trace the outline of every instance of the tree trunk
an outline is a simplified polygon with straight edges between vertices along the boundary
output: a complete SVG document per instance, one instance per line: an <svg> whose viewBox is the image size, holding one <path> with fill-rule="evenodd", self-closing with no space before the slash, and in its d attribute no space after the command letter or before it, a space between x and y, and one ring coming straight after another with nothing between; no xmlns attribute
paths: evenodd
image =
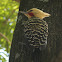
<svg viewBox="0 0 62 62"><path fill-rule="evenodd" d="M44 51L40 51L36 50L37 51L33 53L32 51L33 49L27 45L27 41L24 36L23 28L25 28L22 26L22 22L23 20L27 20L27 19L24 15L19 13L18 16L17 22L14 33L10 52L9 62L62 62L62 55L61 57L62 53L62 20L61 22L62 18L62 13L61 15L62 9L62 1L60 0L21 0L20 4L19 11L21 10L22 11L27 11L29 9L33 8L37 8L43 10L45 12L47 12L51 14L52 15L48 18L43 19L46 21L47 21L49 30L48 41L47 47Z"/></svg>

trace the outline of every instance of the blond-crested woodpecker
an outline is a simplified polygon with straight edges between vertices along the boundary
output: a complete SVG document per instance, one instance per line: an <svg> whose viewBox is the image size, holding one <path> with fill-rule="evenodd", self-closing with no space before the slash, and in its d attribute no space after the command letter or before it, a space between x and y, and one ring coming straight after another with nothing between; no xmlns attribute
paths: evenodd
<svg viewBox="0 0 62 62"><path fill-rule="evenodd" d="M28 19L28 20L23 22L22 24L24 25L24 33L26 38L28 39L29 45L35 48L39 48L41 50L45 48L47 44L48 28L48 25L46 21L43 20L43 18L48 17L51 15L47 13L42 11L43 10L40 10L36 8L33 8L31 9L26 12L20 11L22 13L29 18Z"/></svg>

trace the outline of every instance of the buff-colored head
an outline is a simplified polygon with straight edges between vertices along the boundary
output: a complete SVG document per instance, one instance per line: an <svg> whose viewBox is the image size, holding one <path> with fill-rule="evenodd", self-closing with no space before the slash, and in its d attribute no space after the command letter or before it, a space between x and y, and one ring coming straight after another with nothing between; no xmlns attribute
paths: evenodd
<svg viewBox="0 0 62 62"><path fill-rule="evenodd" d="M37 17L41 19L46 18L44 17L49 17L51 15L47 13L42 11L43 10L40 10L36 8L33 8L31 9L26 12L20 12L23 13L29 18L33 17Z"/></svg>

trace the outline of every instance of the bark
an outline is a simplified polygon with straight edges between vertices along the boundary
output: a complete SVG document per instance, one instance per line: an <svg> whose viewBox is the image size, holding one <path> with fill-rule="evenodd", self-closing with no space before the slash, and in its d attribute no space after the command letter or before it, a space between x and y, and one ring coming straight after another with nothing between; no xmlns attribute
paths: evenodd
<svg viewBox="0 0 62 62"><path fill-rule="evenodd" d="M24 27L21 25L23 20L27 20L27 19L24 15L19 13L18 16L17 22L14 33L10 52L9 62L62 62L62 55L61 57L62 51L62 23L61 19L62 21L62 16L61 11L62 13L62 7L61 9L62 5L62 4L61 0L21 0L20 4L19 11L21 10L22 11L27 11L29 9L34 8L38 8L42 10L51 14L51 17L43 19L46 21L47 21L49 27L48 31L49 29L48 41L47 48L43 51L36 50L33 54L32 50L34 49L29 46L25 44L27 44L27 40L25 39L23 29Z"/></svg>

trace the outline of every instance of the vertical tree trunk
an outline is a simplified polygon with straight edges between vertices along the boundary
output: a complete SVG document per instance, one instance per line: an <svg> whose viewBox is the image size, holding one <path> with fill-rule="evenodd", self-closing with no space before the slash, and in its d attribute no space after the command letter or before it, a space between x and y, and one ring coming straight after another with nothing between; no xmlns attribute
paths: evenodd
<svg viewBox="0 0 62 62"><path fill-rule="evenodd" d="M60 0L21 0L20 4L19 11L21 10L22 11L27 11L29 9L34 8L38 8L42 10L51 14L51 17L43 19L46 21L47 21L49 27L48 31L49 30L48 42L47 47L44 51L39 52L39 51L32 53L32 48L26 45L27 41L24 36L23 28L25 28L21 25L23 20L27 20L27 19L24 15L19 13L18 16L17 22L14 33L11 47L10 55L9 62L62 62L62 58L61 53L62 55L62 49L61 51L62 47L62 20L61 22L62 18L62 13L61 15L62 9L62 1Z"/></svg>

